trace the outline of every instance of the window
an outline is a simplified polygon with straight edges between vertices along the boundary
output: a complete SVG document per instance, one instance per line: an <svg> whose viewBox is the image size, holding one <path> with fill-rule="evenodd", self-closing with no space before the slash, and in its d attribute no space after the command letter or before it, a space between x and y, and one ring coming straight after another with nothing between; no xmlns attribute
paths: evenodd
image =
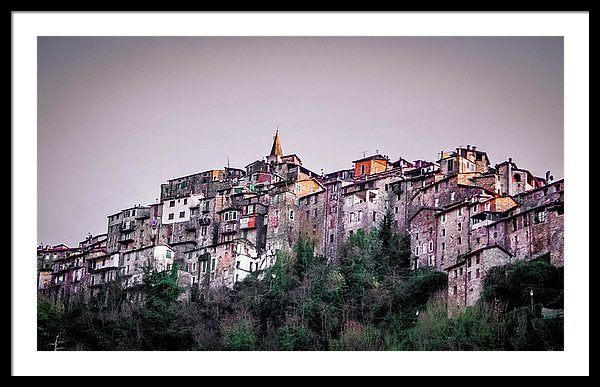
<svg viewBox="0 0 600 387"><path fill-rule="evenodd" d="M470 281L471 279L471 272L469 272L471 271L467 272L467 280Z"/></svg>
<svg viewBox="0 0 600 387"><path fill-rule="evenodd" d="M419 246L416 246L415 249L415 256L419 256Z"/></svg>
<svg viewBox="0 0 600 387"><path fill-rule="evenodd" d="M168 218L169 220L173 220L174 218L174 213L170 213L169 215L168 213Z"/></svg>
<svg viewBox="0 0 600 387"><path fill-rule="evenodd" d="M434 207L438 207L439 205L439 199L437 198L436 197Z"/></svg>
<svg viewBox="0 0 600 387"><path fill-rule="evenodd" d="M354 222L355 220L355 214L356 213L352 212L350 214L350 222Z"/></svg>
<svg viewBox="0 0 600 387"><path fill-rule="evenodd" d="M316 194L314 197L314 203L317 204L318 202L318 197ZM310 199L307 200L310 201Z"/></svg>
<svg viewBox="0 0 600 387"><path fill-rule="evenodd" d="M318 213L317 209L314 209L314 217L317 217Z"/></svg>
<svg viewBox="0 0 600 387"><path fill-rule="evenodd" d="M451 159L450 160L449 159L447 163L448 167L448 170L449 172L454 170L454 161L455 160Z"/></svg>
<svg viewBox="0 0 600 387"><path fill-rule="evenodd" d="M446 236L446 230L444 228L441 230L441 234L443 238L444 237Z"/></svg>
<svg viewBox="0 0 600 387"><path fill-rule="evenodd" d="M179 218L184 218L185 216L185 211L181 211L179 214Z"/></svg>
<svg viewBox="0 0 600 387"><path fill-rule="evenodd" d="M460 221L457 225L457 227L458 231L462 231L462 224Z"/></svg>
<svg viewBox="0 0 600 387"><path fill-rule="evenodd" d="M451 192L450 196L450 200L452 201L455 200L455 192Z"/></svg>
<svg viewBox="0 0 600 387"><path fill-rule="evenodd" d="M476 269L476 273L475 277L478 278L480 277L480 269Z"/></svg>
<svg viewBox="0 0 600 387"><path fill-rule="evenodd" d="M459 275L462 276L463 272L463 268L460 268L459 271Z"/></svg>
<svg viewBox="0 0 600 387"><path fill-rule="evenodd" d="M462 207L458 209L458 215L459 217L463 215L463 211Z"/></svg>
<svg viewBox="0 0 600 387"><path fill-rule="evenodd" d="M330 234L329 239L330 243L333 243L334 239L334 235L332 234Z"/></svg>
<svg viewBox="0 0 600 387"><path fill-rule="evenodd" d="M471 258L468 258L467 261L467 267L471 267L472 262Z"/></svg>
<svg viewBox="0 0 600 387"><path fill-rule="evenodd" d="M439 192L439 186L437 183L434 187L434 192L437 193Z"/></svg>
<svg viewBox="0 0 600 387"><path fill-rule="evenodd" d="M395 207L395 213L398 213L398 207Z"/></svg>
<svg viewBox="0 0 600 387"><path fill-rule="evenodd" d="M473 213L476 213L478 210L478 204L477 204L473 206Z"/></svg>
<svg viewBox="0 0 600 387"><path fill-rule="evenodd" d="M435 264L435 257L434 255L430 255L429 260L429 266L434 266Z"/></svg>
<svg viewBox="0 0 600 387"><path fill-rule="evenodd" d="M490 202L486 202L488 203L485 203L485 211L490 211Z"/></svg>
<svg viewBox="0 0 600 387"><path fill-rule="evenodd" d="M535 212L534 224L545 222L546 218L546 214L545 210L539 210Z"/></svg>
<svg viewBox="0 0 600 387"><path fill-rule="evenodd" d="M459 236L457 239L457 243L460 245L462 242L462 237Z"/></svg>
<svg viewBox="0 0 600 387"><path fill-rule="evenodd" d="M361 221L362 219L362 210L359 210L358 213L357 217L357 221Z"/></svg>
<svg viewBox="0 0 600 387"><path fill-rule="evenodd" d="M183 204L186 205L187 203L187 198L184 198L184 200Z"/></svg>
<svg viewBox="0 0 600 387"><path fill-rule="evenodd" d="M377 213L374 211L373 210L372 217L372 221L375 222L376 222L377 217Z"/></svg>
<svg viewBox="0 0 600 387"><path fill-rule="evenodd" d="M429 249L429 252L432 252L433 250L433 241L429 241L429 247L428 245Z"/></svg>
<svg viewBox="0 0 600 387"><path fill-rule="evenodd" d="M457 287L458 286L454 285L453 290L453 294L456 295L457 293Z"/></svg>
<svg viewBox="0 0 600 387"><path fill-rule="evenodd" d="M522 182L521 181L521 175L519 174L515 174L514 177L514 181L518 183Z"/></svg>
<svg viewBox="0 0 600 387"><path fill-rule="evenodd" d="M442 223L446 223L447 218L446 214L443 214L441 217L441 221Z"/></svg>
<svg viewBox="0 0 600 387"><path fill-rule="evenodd" d="M289 214L289 218L290 220L294 220L294 211L292 210L290 210Z"/></svg>
<svg viewBox="0 0 600 387"><path fill-rule="evenodd" d="M446 249L446 245L445 242L441 244L442 250L443 251L447 250Z"/></svg>
<svg viewBox="0 0 600 387"><path fill-rule="evenodd" d="M361 164L361 174L365 174L366 168L367 167L363 164L362 166Z"/></svg>
<svg viewBox="0 0 600 387"><path fill-rule="evenodd" d="M173 199L171 202L170 200L169 207L174 207L175 206L175 202Z"/></svg>
<svg viewBox="0 0 600 387"><path fill-rule="evenodd" d="M195 273L197 265L195 262L192 264L192 271L194 271Z"/></svg>

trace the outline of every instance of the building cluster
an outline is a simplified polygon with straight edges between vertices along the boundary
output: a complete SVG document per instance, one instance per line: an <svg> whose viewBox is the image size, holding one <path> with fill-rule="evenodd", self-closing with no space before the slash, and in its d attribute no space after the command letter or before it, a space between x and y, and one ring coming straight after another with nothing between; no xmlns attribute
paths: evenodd
<svg viewBox="0 0 600 387"><path fill-rule="evenodd" d="M473 146L460 147L450 152L442 151L436 161L417 160L410 162L401 158L395 161L384 155L376 154L353 161L353 168L318 174L305 168L297 154L284 155L277 131L269 155L240 169L227 167L172 179L161 185L159 203L134 206L109 215L106 234L89 236L76 247L60 246L38 246L38 291L58 301L67 301L74 293L93 298L118 280L132 300L139 299L144 267L148 265L157 270L169 269L177 263L180 284L185 290L181 300L188 300L195 290L200 297L210 288L232 286L254 272L261 272L275 264L277 250L290 250L301 233L307 233L315 239L315 253L334 261L340 259L341 246L357 231L375 228L385 214L390 214L397 231L410 235L412 253L411 268L428 267L448 273L448 303L459 308L473 304L479 297L486 274L490 268L520 260L547 259L554 265L563 266L563 179L555 181L548 171L544 177L534 176L530 171L518 167L511 159L492 166L487 154Z"/></svg>

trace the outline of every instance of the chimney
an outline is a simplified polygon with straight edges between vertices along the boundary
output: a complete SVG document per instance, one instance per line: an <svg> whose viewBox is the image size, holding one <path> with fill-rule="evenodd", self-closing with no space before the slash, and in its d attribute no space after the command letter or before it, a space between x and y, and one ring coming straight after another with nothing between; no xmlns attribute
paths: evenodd
<svg viewBox="0 0 600 387"><path fill-rule="evenodd" d="M550 171L546 171L545 178L546 184L548 184L549 183L551 178Z"/></svg>
<svg viewBox="0 0 600 387"><path fill-rule="evenodd" d="M470 150L470 144L467 144L466 148L468 149L466 150Z"/></svg>
<svg viewBox="0 0 600 387"><path fill-rule="evenodd" d="M473 151L476 151L476 148L478 147L474 146L472 148Z"/></svg>
<svg viewBox="0 0 600 387"><path fill-rule="evenodd" d="M510 156L508 159L509 164L510 163L512 163L512 159Z"/></svg>

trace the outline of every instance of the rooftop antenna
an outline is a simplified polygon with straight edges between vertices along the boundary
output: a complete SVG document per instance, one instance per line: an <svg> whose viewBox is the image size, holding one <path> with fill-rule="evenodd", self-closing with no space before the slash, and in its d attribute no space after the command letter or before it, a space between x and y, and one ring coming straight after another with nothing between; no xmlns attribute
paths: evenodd
<svg viewBox="0 0 600 387"><path fill-rule="evenodd" d="M363 153L363 157L366 157L366 152L368 151L364 150L361 152Z"/></svg>
<svg viewBox="0 0 600 387"><path fill-rule="evenodd" d="M227 168L231 167L230 166L229 158L227 155Z"/></svg>

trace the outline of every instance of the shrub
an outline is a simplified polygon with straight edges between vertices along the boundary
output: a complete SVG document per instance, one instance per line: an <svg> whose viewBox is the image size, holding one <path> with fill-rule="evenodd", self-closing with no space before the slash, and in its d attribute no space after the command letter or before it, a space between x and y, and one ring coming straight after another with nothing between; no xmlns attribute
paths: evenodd
<svg viewBox="0 0 600 387"><path fill-rule="evenodd" d="M224 349L234 351L247 351L254 350L256 340L252 324L246 320L240 320L238 321L224 325L222 329L223 341Z"/></svg>

